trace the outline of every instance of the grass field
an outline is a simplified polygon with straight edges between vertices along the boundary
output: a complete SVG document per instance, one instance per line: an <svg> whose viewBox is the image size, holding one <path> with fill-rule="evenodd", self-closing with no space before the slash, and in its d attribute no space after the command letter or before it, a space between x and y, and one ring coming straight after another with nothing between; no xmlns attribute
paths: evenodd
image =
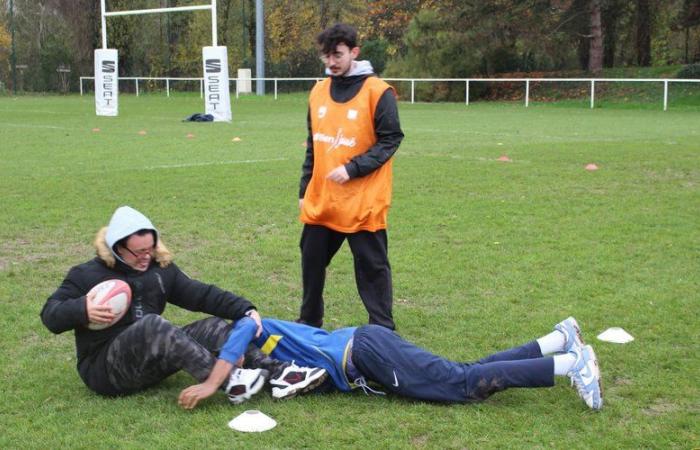
<svg viewBox="0 0 700 450"><path fill-rule="evenodd" d="M198 96L122 96L119 118L96 118L92 96L0 98L0 303L1 448L632 448L697 448L700 444L699 340L700 280L700 107L667 110L626 107L589 109L578 105L445 104L401 104L400 113L406 138L394 160L394 196L389 233L395 292L395 317L400 333L411 341L457 360L470 360L543 335L568 314L576 316L601 360L606 405L600 413L590 412L563 379L550 389L505 391L475 405L436 405L392 397L367 397L361 392L304 397L276 404L266 392L237 407L218 395L190 413L177 408L176 397L192 381L184 372L139 395L109 400L92 394L77 377L72 333L54 336L42 326L38 314L47 296L58 286L69 267L92 257L91 239L117 206L127 203L151 217L185 272L253 299L264 315L294 320L301 293L298 243L297 190L305 136L306 103L303 96L284 96L277 101L248 96L233 103L234 123L190 124L179 120L203 107ZM350 253L344 246L330 267L326 292L328 328L365 324L367 316L355 290ZM228 430L226 423L245 409L261 409L280 423L272 432L247 435ZM597 341L594 336L611 326L622 326L637 339L621 346ZM171 306L164 315L180 325L201 317ZM587 163L597 163L599 171L584 171ZM504 154L513 162L496 161Z"/></svg>

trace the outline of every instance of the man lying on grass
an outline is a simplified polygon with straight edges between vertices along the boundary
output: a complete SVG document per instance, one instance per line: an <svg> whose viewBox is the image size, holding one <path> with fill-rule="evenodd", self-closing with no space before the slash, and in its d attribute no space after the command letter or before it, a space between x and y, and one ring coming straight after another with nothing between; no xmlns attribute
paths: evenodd
<svg viewBox="0 0 700 450"><path fill-rule="evenodd" d="M90 389L101 395L111 396L131 394L153 385L182 369L199 381L208 380L217 360L216 356L224 343L231 346L237 338L229 337L232 325L224 319L237 320L245 317L253 332L242 345L247 346L250 338L262 331L261 318L252 303L245 298L190 278L177 267L150 220L134 209L124 205L115 211L108 226L98 232L95 242L97 256L88 262L71 268L60 287L47 300L41 313L42 321L51 332L58 333L74 330L77 353L77 368L81 378ZM280 388L273 390L273 398L284 398L315 386L328 376L323 369L309 368L273 361L272 371L242 369L229 366L227 372L216 371L216 378L221 380L214 390L222 389L233 403L240 403L261 389L268 375L272 375L270 381ZM121 280L129 284L132 300L126 314L118 320L110 306L93 303L91 289L100 282L114 279ZM179 328L161 316L168 302L191 311L214 315Z"/></svg>
<svg viewBox="0 0 700 450"><path fill-rule="evenodd" d="M514 387L553 387L555 376L568 376L587 406L595 410L601 409L603 402L600 375L597 359L592 347L584 344L577 321L571 317L556 325L551 333L523 345L484 358L474 363L458 363L430 353L405 340L389 329L375 325L339 329L331 332L301 324L273 319L262 319L263 333L256 337L257 323L245 317L237 322L222 350L217 366L204 383L187 388L180 393L179 402L184 409L194 408L199 401L209 396L224 379L228 370L244 355L245 343L249 341L262 350L262 356L256 356L249 351L245 356L250 366L265 366L265 358L296 362L302 365L323 368L328 372L333 387L342 391L349 391L355 387L361 387L366 393L385 394L368 386L368 382L373 382L392 393L416 399L440 402L471 402L484 400L495 392Z"/></svg>

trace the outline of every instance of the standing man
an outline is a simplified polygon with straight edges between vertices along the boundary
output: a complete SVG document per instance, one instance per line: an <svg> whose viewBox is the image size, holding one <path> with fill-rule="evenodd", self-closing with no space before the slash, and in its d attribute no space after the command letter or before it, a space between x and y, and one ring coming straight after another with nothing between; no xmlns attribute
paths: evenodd
<svg viewBox="0 0 700 450"><path fill-rule="evenodd" d="M395 326L392 314L393 295L386 229L392 189L392 157L404 137L399 122L395 90L375 75L369 61L355 61L360 52L356 29L344 24L337 24L319 34L317 39L328 78L316 84L309 96L307 149L300 184L300 219L304 224L300 243L302 258L303 298L298 321L316 327L322 327L324 311L323 291L327 266L346 238L353 255L357 288L369 315L369 322L394 330Z"/></svg>

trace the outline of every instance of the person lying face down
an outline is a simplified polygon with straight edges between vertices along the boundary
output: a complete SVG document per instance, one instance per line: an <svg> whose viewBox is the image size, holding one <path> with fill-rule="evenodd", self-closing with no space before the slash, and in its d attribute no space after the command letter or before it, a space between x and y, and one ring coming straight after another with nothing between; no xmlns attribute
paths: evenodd
<svg viewBox="0 0 700 450"><path fill-rule="evenodd" d="M405 340L388 328L376 325L342 328L331 332L299 323L267 318L262 319L262 333L256 337L256 324L245 317L236 323L220 355L220 359L232 363L245 355L247 367L265 367L269 358L325 369L334 388L346 392L359 387L367 393L385 394L367 384L371 383L394 394L426 401L467 403L484 400L496 392L515 387L536 388L553 386L555 376L569 376L579 395L590 409L599 410L603 404L600 372L596 356L591 345L585 345L576 319L570 317L555 325L553 332L527 343L486 357L472 363L455 362L429 352ZM185 408L193 408L201 398L192 386L181 393L180 404ZM257 350L246 350L246 342L252 342ZM284 385L272 384L273 389L285 389Z"/></svg>

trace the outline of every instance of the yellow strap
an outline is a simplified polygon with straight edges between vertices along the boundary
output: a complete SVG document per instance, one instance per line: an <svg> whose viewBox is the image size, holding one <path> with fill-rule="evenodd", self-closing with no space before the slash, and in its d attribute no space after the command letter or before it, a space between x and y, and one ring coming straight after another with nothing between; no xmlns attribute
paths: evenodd
<svg viewBox="0 0 700 450"><path fill-rule="evenodd" d="M264 353L268 355L272 353L278 344L278 342L284 337L280 335L270 335L270 336L266 341L260 350Z"/></svg>

